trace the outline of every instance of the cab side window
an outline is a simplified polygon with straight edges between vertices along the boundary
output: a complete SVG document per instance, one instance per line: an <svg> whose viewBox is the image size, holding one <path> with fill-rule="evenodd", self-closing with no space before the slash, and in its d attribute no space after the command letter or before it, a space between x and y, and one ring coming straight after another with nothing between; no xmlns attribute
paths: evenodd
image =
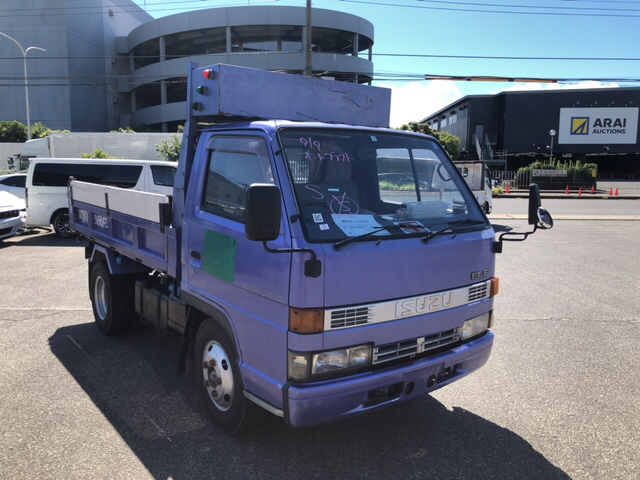
<svg viewBox="0 0 640 480"><path fill-rule="evenodd" d="M203 211L222 216L243 223L247 188L254 183L274 183L267 145L264 139L260 137L238 136L214 136L208 144L209 160L204 192L201 207Z"/></svg>

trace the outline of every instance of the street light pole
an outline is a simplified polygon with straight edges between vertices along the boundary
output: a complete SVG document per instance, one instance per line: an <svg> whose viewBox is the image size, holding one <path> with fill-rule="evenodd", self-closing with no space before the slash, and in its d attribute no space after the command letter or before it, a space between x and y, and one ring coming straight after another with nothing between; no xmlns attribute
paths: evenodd
<svg viewBox="0 0 640 480"><path fill-rule="evenodd" d="M28 132L28 140L32 139L31 138L30 107L29 106L28 82L27 71L27 55L29 51L34 50L38 50L46 52L46 50L42 48L33 46L29 47L25 50L18 41L6 34L0 32L0 36L2 36L12 41L17 45L21 52L23 56L24 71L25 79L25 87L26 109L27 122Z"/></svg>

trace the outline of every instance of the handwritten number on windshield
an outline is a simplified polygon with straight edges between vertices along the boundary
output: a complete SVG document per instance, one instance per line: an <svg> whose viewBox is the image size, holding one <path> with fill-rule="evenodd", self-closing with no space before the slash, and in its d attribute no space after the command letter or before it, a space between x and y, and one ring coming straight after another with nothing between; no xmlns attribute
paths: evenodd
<svg viewBox="0 0 640 480"><path fill-rule="evenodd" d="M301 144L309 149L313 149L315 147L319 152L321 149L321 145L319 141L315 140L314 141L311 137L305 138L306 137L301 137L300 136L299 141Z"/></svg>

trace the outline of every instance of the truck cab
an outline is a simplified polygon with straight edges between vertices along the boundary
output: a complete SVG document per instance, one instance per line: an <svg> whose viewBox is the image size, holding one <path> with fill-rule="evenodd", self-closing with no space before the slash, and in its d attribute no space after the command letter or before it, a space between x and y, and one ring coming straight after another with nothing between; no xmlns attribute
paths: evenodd
<svg viewBox="0 0 640 480"><path fill-rule="evenodd" d="M489 356L493 335L488 331L493 307L491 279L494 275L493 230L446 154L434 139L415 134L380 129L291 122L261 121L201 132L189 185L185 213L182 292L208 304L216 304L233 320L233 335L242 351L242 377L247 388L278 409L284 409L282 386L287 384L289 422L299 426L323 423L336 414L335 399L349 406L340 415L361 411L437 388L481 366ZM281 218L276 237L268 242L269 251L259 242L247 239L245 223L248 193L253 185L274 184L280 193ZM379 174L393 170L435 174L443 178L436 192L420 186L393 192L380 188ZM309 273L307 249L313 251L319 269ZM358 397L352 393L353 382L369 385ZM427 380L433 375L440 376L432 385ZM335 400L322 400L330 391ZM321 412L313 406L327 403ZM400 376L398 368L412 372Z"/></svg>

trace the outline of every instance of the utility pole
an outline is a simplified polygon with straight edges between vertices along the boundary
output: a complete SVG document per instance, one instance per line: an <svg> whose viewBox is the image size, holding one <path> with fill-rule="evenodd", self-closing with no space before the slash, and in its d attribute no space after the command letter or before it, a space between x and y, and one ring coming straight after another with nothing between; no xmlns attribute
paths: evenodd
<svg viewBox="0 0 640 480"><path fill-rule="evenodd" d="M306 3L306 59L304 72L304 76L312 76L312 21L311 4L311 0L307 0Z"/></svg>

